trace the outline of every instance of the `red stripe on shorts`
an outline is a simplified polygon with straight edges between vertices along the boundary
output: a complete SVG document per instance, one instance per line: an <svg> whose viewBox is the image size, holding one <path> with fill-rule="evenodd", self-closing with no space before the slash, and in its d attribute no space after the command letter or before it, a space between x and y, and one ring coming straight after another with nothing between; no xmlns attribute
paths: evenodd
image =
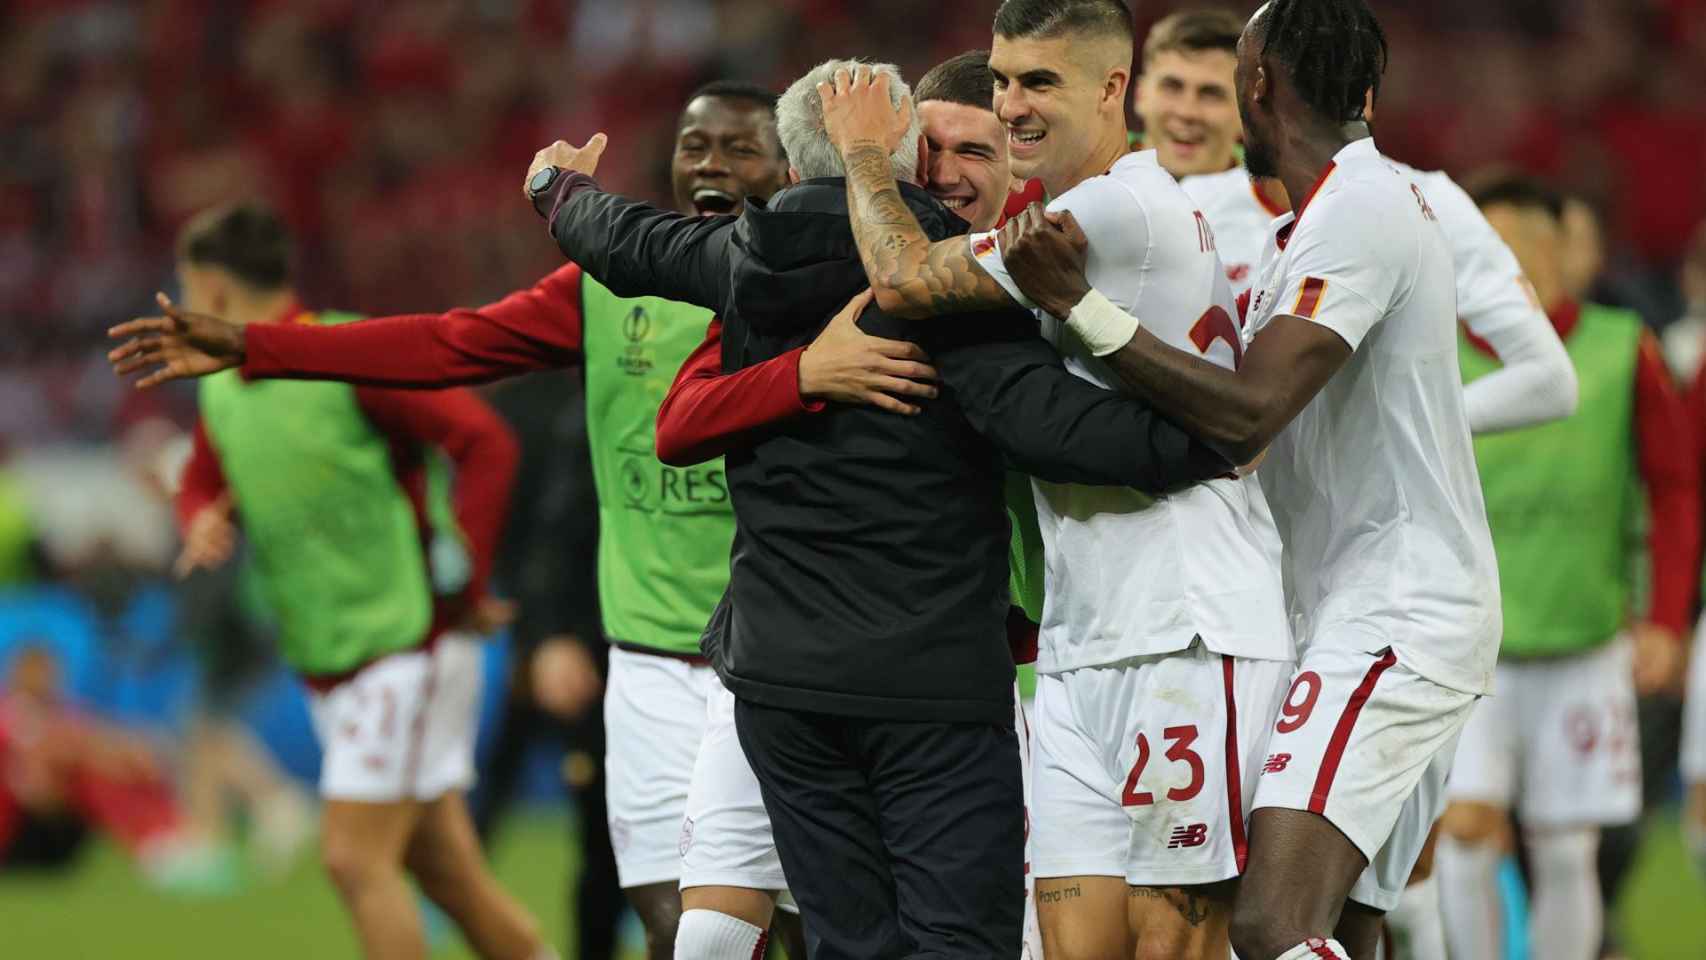
<svg viewBox="0 0 1706 960"><path fill-rule="evenodd" d="M1361 711L1372 693L1374 687L1381 675L1397 662L1396 654L1388 648L1383 655L1373 664L1347 703L1329 742L1310 798L1309 811L1316 814L1322 814L1346 746Z"/></svg>
<svg viewBox="0 0 1706 960"><path fill-rule="evenodd" d="M1240 874L1245 870L1248 853L1241 798L1241 755L1238 748L1233 658L1222 654L1225 703L1225 721L1226 725L1225 746L1226 776L1230 829L1237 867Z"/></svg>
<svg viewBox="0 0 1706 960"><path fill-rule="evenodd" d="M1325 941L1316 938L1305 942L1315 956L1329 960L1341 960L1341 958L1327 946Z"/></svg>

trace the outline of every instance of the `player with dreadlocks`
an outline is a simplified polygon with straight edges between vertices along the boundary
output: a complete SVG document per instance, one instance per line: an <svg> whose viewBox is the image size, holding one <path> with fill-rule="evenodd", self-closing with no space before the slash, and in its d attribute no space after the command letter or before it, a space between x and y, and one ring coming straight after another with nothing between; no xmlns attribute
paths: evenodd
<svg viewBox="0 0 1706 960"><path fill-rule="evenodd" d="M1456 316L1451 252L1423 189L1378 153L1364 116L1365 94L1377 88L1388 55L1384 33L1363 0L1274 0L1256 13L1239 41L1236 81L1250 173L1282 180L1294 211L1274 222L1248 304L1249 345L1235 371L1166 345L1138 318L1110 303L1075 270L1088 245L1072 220L1031 211L1002 237L1006 264L1025 293L1067 324L1135 390L1239 463L1269 451L1258 473L1285 546L1287 598L1302 653L1256 784L1249 859L1232 916L1232 945L1245 960L1373 957L1384 911L1393 908L1439 810L1456 740L1477 698L1488 692L1501 629L1497 575L1456 364Z"/></svg>

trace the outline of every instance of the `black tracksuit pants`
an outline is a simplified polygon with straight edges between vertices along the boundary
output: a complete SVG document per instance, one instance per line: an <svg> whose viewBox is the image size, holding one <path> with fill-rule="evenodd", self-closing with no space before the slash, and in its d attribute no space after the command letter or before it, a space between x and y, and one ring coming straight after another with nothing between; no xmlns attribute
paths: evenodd
<svg viewBox="0 0 1706 960"><path fill-rule="evenodd" d="M739 739L757 777L792 894L801 908L811 960L892 960L896 958L1005 958L1019 955L1023 930L1025 824L1019 744L1011 724L882 721L780 709L737 700L735 715Z"/></svg>

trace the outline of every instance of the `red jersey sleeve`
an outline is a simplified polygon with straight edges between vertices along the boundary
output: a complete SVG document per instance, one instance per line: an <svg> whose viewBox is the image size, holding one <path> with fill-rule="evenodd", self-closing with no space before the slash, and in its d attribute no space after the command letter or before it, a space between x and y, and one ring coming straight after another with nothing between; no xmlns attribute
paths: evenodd
<svg viewBox="0 0 1706 960"><path fill-rule="evenodd" d="M721 372L720 345L721 323L713 318L704 342L696 348L680 369L658 412L655 436L656 455L663 463L683 467L718 457L735 448L753 431L804 413L823 409L822 402L805 402L799 392L799 364L805 348L800 348L728 375Z"/></svg>
<svg viewBox="0 0 1706 960"><path fill-rule="evenodd" d="M510 495L520 457L519 445L508 425L482 400L470 390L410 391L358 388L357 399L364 413L393 443L402 440L441 447L455 465L453 508L460 529L467 539L474 572L463 595L471 601L483 596L508 511Z"/></svg>
<svg viewBox="0 0 1706 960"><path fill-rule="evenodd" d="M1652 585L1648 619L1675 632L1680 637L1687 634L1700 572L1701 538L1701 462L1696 446L1696 426L1690 422L1689 411L1671 381L1656 340L1649 331L1643 331L1638 349L1634 411L1638 469L1646 491L1649 510L1649 548Z"/></svg>
<svg viewBox="0 0 1706 960"><path fill-rule="evenodd" d="M332 326L304 324L257 324L245 328L246 357L242 372L249 378L329 379L374 386L429 388L483 382L528 371L563 367L579 362L583 340L579 266L569 263L535 285L480 308L454 310L441 314L400 315Z"/></svg>
<svg viewBox="0 0 1706 960"><path fill-rule="evenodd" d="M227 489L227 482L217 455L210 442L203 423L198 420L194 427L191 455L184 465L175 505L180 533L187 536L190 524L197 513L223 495Z"/></svg>

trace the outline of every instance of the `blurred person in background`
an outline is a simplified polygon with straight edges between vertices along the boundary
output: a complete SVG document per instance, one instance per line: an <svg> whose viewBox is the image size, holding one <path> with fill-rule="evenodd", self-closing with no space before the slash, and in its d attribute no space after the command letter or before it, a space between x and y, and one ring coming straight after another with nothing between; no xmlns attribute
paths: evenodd
<svg viewBox="0 0 1706 960"><path fill-rule="evenodd" d="M107 834L135 858L151 881L179 891L194 890L205 874L197 846L188 839L184 812L168 780L165 760L144 737L86 714L69 704L62 682L60 662L47 647L26 644L11 657L0 692L0 873L18 870L56 870L70 866L92 831Z"/></svg>
<svg viewBox="0 0 1706 960"><path fill-rule="evenodd" d="M142 335L111 354L120 374L155 367L143 386L242 365L245 376L313 377L401 387L431 387L484 381L535 370L584 365L587 377L587 420L600 513L598 578L602 622L613 646L604 698L609 829L623 888L643 923L652 958L699 952L764 932L737 917L754 909L765 910L785 883L778 865L727 864L708 879L681 875L687 795L716 677L700 654L700 637L727 582L734 517L720 460L683 470L660 463L653 452L657 408L675 371L716 322L707 310L653 297L618 298L571 262L530 288L479 309L385 318L334 328L245 328L178 311L115 328L114 336ZM774 128L774 94L747 84L713 83L691 97L679 117L673 166L676 209L686 217L738 214L749 197L766 198L784 182L787 167ZM778 398L789 411L832 400L880 404L895 402L894 363L908 364L914 348L857 333L790 352L787 364L769 372L799 388ZM804 953L794 922L777 921L793 954ZM696 915L678 942L684 910ZM551 190L549 179L529 187L539 196Z"/></svg>
<svg viewBox="0 0 1706 960"><path fill-rule="evenodd" d="M1505 628L1494 695L1476 707L1459 745L1438 856L1451 954L1461 960L1493 960L1505 951L1496 873L1511 814L1521 819L1533 887L1531 935L1538 956L1593 958L1601 945L1603 910L1596 858L1601 827L1631 823L1641 809L1641 759L1637 737L1635 698L1675 681L1684 630L1694 605L1700 553L1699 466L1687 414L1668 376L1655 339L1634 313L1578 301L1582 273L1572 276L1564 236L1564 201L1556 192L1530 177L1504 176L1477 185L1475 201L1513 251L1568 351L1580 385L1581 409L1567 420L1510 434L1477 437L1476 456L1499 563ZM1644 613L1632 619L1636 563L1628 537L1646 499L1652 592ZM1468 332L1459 354L1469 387L1495 368L1488 346Z"/></svg>
<svg viewBox="0 0 1706 960"><path fill-rule="evenodd" d="M22 588L33 583L45 573L45 561L24 489L5 468L7 453L4 442L0 440L0 592Z"/></svg>
<svg viewBox="0 0 1706 960"><path fill-rule="evenodd" d="M1682 382L1688 384L1687 403L1702 451L1706 454L1706 223L1699 225L1679 272L1679 283L1686 307L1684 315L1665 330L1667 356ZM1686 790L1683 818L1683 832L1699 871L1706 878L1706 614L1696 626L1687 685L1680 757L1681 772Z"/></svg>
<svg viewBox="0 0 1706 960"><path fill-rule="evenodd" d="M198 568L181 578L173 597L173 643L190 654L195 664L195 689L182 732L181 785L188 828L215 850L228 854L234 846L234 826L247 822L251 851L265 875L281 877L314 834L313 803L285 773L239 717L248 697L277 669L275 624L260 593L249 549L239 544L233 560L215 569ZM183 469L194 447L190 435L163 419L146 419L126 431L123 448L130 474L169 512L179 490ZM231 885L239 880L234 860L226 865Z"/></svg>
<svg viewBox="0 0 1706 960"><path fill-rule="evenodd" d="M571 954L591 960L613 959L624 901L610 839L604 781L605 737L600 701L609 660L598 619L595 565L598 513L587 439L585 393L578 371L547 371L497 383L486 394L519 437L522 455L512 499L513 506L492 579L515 598L519 615L511 630L511 685L473 801L476 826L488 847L521 788L531 748L542 740L567 751L559 767L560 780L572 796L575 825L568 838L578 846L579 869L569 884Z"/></svg>
<svg viewBox="0 0 1706 960"><path fill-rule="evenodd" d="M480 679L478 638L501 623L505 611L484 593L517 457L513 437L495 414L468 391L416 393L320 384L252 383L234 371L201 383L201 416L177 501L185 542L178 573L222 566L232 558L240 523L278 622L281 655L309 689L310 711L322 747L322 858L356 928L365 955L378 960L425 958L427 947L408 877L455 921L476 953L489 960L537 960L553 956L524 909L499 887L485 865L462 794L472 783ZM356 319L348 314L308 312L291 286L291 241L276 216L256 206L210 209L190 222L179 243L179 279L187 304L224 313L242 325L332 325ZM429 474L440 451L452 464L450 505Z"/></svg>

